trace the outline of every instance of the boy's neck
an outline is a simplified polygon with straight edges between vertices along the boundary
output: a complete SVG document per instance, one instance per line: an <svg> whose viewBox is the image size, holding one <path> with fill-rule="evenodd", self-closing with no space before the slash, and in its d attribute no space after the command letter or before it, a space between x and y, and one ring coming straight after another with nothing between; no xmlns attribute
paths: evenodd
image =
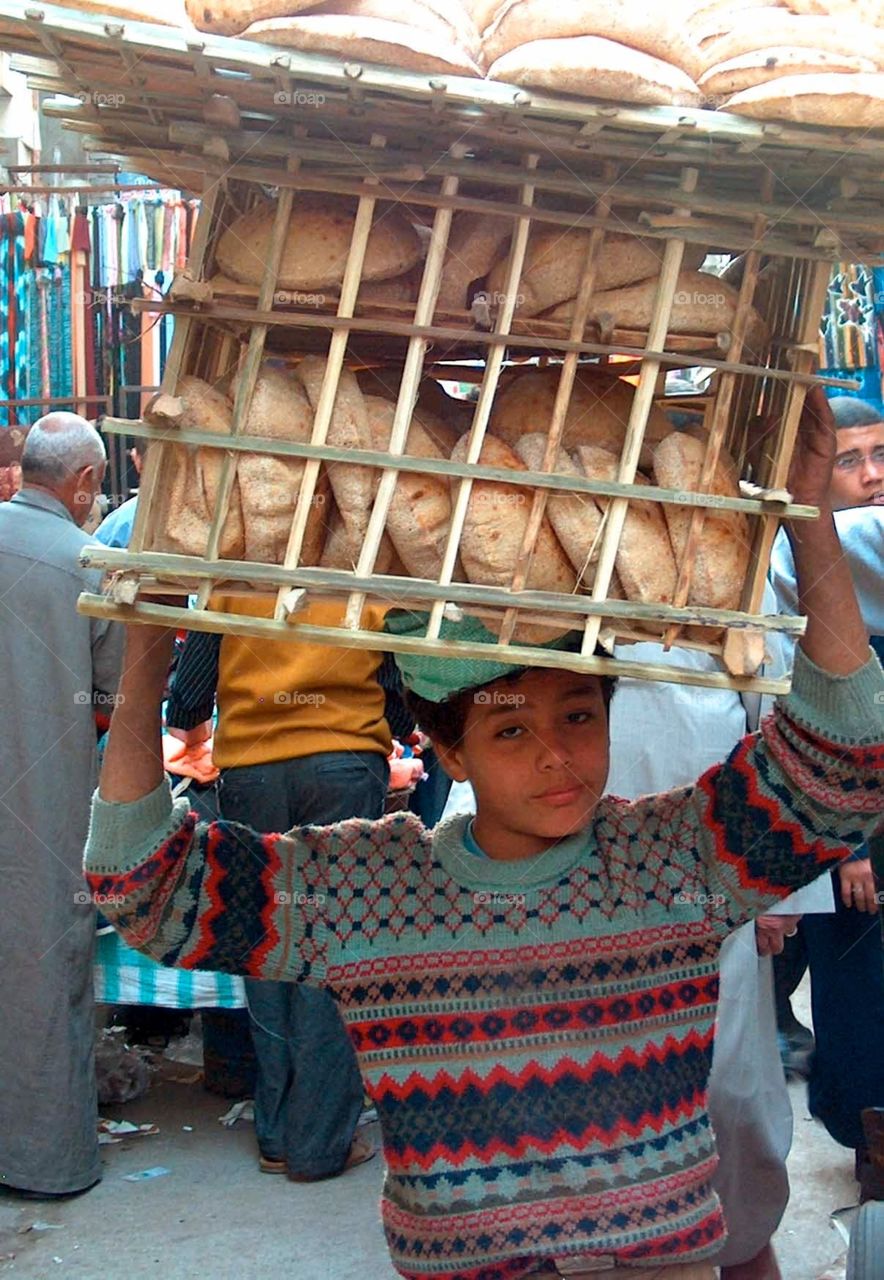
<svg viewBox="0 0 884 1280"><path fill-rule="evenodd" d="M561 838L542 836L503 829L498 826L492 831L486 830L481 815L477 814L472 825L472 834L477 844L488 858L499 861L516 861L529 859L537 856L561 842Z"/></svg>

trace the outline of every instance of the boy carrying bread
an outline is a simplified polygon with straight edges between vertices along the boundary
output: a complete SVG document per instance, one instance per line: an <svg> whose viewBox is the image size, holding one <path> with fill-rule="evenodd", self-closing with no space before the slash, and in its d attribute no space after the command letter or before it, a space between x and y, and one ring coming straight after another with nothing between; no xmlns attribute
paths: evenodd
<svg viewBox="0 0 884 1280"><path fill-rule="evenodd" d="M869 646L827 503L835 436L825 398L812 391L805 408L790 486L796 502L819 505L821 517L790 528L807 628L796 658L793 689L761 727L692 787L631 802L605 797L611 681L586 674L410 656L399 660L417 712L448 772L473 784L478 810L426 832L411 814L265 834L231 823L202 824L169 794L160 751L160 704L173 633L140 626L129 628L127 660L87 845L86 868L92 890L126 941L167 964L327 985L336 996L381 1123L387 1168L382 1214L393 1265L408 1280L517 1280L525 1275L706 1280L726 1229L709 1181L717 1159L705 1106L716 1007L718 951L726 935L851 853L878 827L884 803L884 675Z"/></svg>

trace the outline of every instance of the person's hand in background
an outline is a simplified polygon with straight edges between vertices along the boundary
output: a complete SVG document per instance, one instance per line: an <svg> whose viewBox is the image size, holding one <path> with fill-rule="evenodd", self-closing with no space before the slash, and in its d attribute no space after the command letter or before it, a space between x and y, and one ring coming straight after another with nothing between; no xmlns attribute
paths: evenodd
<svg viewBox="0 0 884 1280"><path fill-rule="evenodd" d="M838 868L842 901L846 907L852 907L858 910L873 913L878 909L877 887L869 858L842 863Z"/></svg>
<svg viewBox="0 0 884 1280"><path fill-rule="evenodd" d="M785 938L794 936L801 917L793 915L764 915L755 920L756 948L759 956L771 956L780 954L784 951Z"/></svg>
<svg viewBox="0 0 884 1280"><path fill-rule="evenodd" d="M189 748L196 746L207 741L212 737L213 725L211 720L207 720L189 729L184 729L168 726L165 729L166 734L176 739Z"/></svg>

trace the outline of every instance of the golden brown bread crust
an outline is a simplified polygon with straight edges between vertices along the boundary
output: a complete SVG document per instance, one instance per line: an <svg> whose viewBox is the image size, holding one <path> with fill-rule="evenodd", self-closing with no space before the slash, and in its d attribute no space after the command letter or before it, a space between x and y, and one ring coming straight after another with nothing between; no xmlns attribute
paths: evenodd
<svg viewBox="0 0 884 1280"><path fill-rule="evenodd" d="M225 35L239 35L253 22L279 16L281 12L292 14L312 6L316 0L186 0L186 10L190 19L199 30Z"/></svg>
<svg viewBox="0 0 884 1280"><path fill-rule="evenodd" d="M694 333L702 335L732 334L739 292L725 281L708 273L688 270L679 273L668 325L668 333ZM596 326L603 335L617 329L648 330L653 317L658 287L657 276L624 287L600 292L593 297L586 323ZM745 361L757 360L763 352L768 338L767 326L758 312L753 307L749 313L741 358ZM563 321L570 319L573 307L573 300L554 308L545 318Z"/></svg>
<svg viewBox="0 0 884 1280"><path fill-rule="evenodd" d="M253 22L242 34L242 38L357 61L362 60L420 73L436 73L480 77L481 69L467 51L452 41L446 42L429 32L403 23L379 18L326 14L301 13L295 16Z"/></svg>
<svg viewBox="0 0 884 1280"><path fill-rule="evenodd" d="M741 512L725 511L707 508L691 579L687 603L727 609L738 608L750 552L748 518ZM654 471L657 484L663 488L698 493L706 442L685 433L675 432L658 444L654 452ZM680 565L685 548L691 519L692 507L664 504L663 509L676 561ZM710 494L739 497L738 475L735 463L723 450L709 489Z"/></svg>
<svg viewBox="0 0 884 1280"><path fill-rule="evenodd" d="M586 494L550 491L547 501L546 513L561 545L577 573L581 588L589 590L593 584L602 524L602 514L593 496ZM530 470L542 471L547 444L546 434L530 433L521 437L515 444L515 451ZM559 448L555 466L556 474L579 477L585 474L565 450Z"/></svg>
<svg viewBox="0 0 884 1280"><path fill-rule="evenodd" d="M787 76L733 95L721 103L721 109L761 120L781 120L828 127L860 129L884 129L884 74L875 74Z"/></svg>
<svg viewBox="0 0 884 1280"><path fill-rule="evenodd" d="M837 73L846 74L875 71L875 64L871 59L858 56L850 56L829 51L779 46L745 54L709 68L699 79L698 83L705 96L716 98L737 93L785 76Z"/></svg>
<svg viewBox="0 0 884 1280"><path fill-rule="evenodd" d="M280 290L313 290L340 285L345 271L356 213L356 203L335 197L300 194L295 199L288 231L283 247L277 284ZM222 273L243 284L258 285L262 282L276 210L276 204L268 199L234 221L221 235L216 250L216 263ZM362 274L363 280L370 281L399 276L411 269L423 255L420 240L412 225L401 213L384 209L382 217L377 215L368 238Z"/></svg>
<svg viewBox="0 0 884 1280"><path fill-rule="evenodd" d="M575 381L566 415L561 444L564 449L571 450L579 444L595 444L607 449L619 457L623 446L634 393L632 385L609 374L592 375L586 370ZM543 370L526 370L518 374L497 396L490 422L492 433L513 445L525 434L539 431L547 434L551 422L560 374L560 368L551 367ZM642 465L651 465L651 445L666 436L671 429L665 414L656 405L652 405L648 418L640 461Z"/></svg>
<svg viewBox="0 0 884 1280"><path fill-rule="evenodd" d="M658 503L630 500L615 558L616 570L627 599L643 603L654 601L666 604L672 601L676 580L676 567L664 517ZM587 478L610 481L616 480L619 460L607 451L594 446L580 445L575 451L575 459ZM596 496L595 501L602 515L608 511L610 499ZM638 472L633 482L639 486L649 484L648 479Z"/></svg>
<svg viewBox="0 0 884 1280"><path fill-rule="evenodd" d="M450 489L446 478L411 472L400 472L387 515L386 529L400 562L411 576L437 578L440 571L450 525L451 509ZM367 395L365 401L375 450L388 450L395 412L395 404L389 400ZM413 419L409 427L405 452L412 457L442 458L442 452L417 420Z"/></svg>
<svg viewBox="0 0 884 1280"><path fill-rule="evenodd" d="M663 60L605 39L591 36L534 41L517 47L491 63L488 72L489 79L542 89L555 94L571 94L587 98L655 105L698 106L701 101L701 95L693 78L684 71Z"/></svg>
<svg viewBox="0 0 884 1280"><path fill-rule="evenodd" d="M516 300L516 315L533 316L577 295L583 275L590 234L588 229L537 225L530 233ZM608 234L598 258L595 282L596 291L608 290L659 274L664 250L662 243L626 235ZM506 282L506 263L503 259L490 270L487 287L492 296L503 294Z"/></svg>
<svg viewBox="0 0 884 1280"><path fill-rule="evenodd" d="M697 49L669 8L662 4L639 5L633 0L556 0L504 0L483 35L483 48L489 63L530 42L565 38L574 41L584 38L600 38L663 61L692 75L697 71Z"/></svg>
<svg viewBox="0 0 884 1280"><path fill-rule="evenodd" d="M238 471L245 528L245 557L260 562L281 563L284 558L305 464L303 460L283 458L265 454L242 454L239 460ZM308 443L312 432L313 411L306 393L291 373L264 362L257 377L243 434ZM324 542L328 481L323 469L313 497L299 560L300 565L318 564ZM238 382L235 378L230 391L235 398Z"/></svg>

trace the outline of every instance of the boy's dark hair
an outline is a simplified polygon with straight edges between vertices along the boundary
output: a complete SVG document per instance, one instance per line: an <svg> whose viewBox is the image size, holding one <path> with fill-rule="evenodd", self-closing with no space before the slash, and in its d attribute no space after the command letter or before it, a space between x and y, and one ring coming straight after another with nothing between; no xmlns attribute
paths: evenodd
<svg viewBox="0 0 884 1280"><path fill-rule="evenodd" d="M440 702L434 702L423 698L409 690L405 690L405 702L421 729L432 739L439 742L443 747L454 747L463 739L470 705L474 704L478 691L500 683L516 684L531 668L514 668L512 672L481 685L462 690ZM599 676L605 707L607 713L617 685L617 676Z"/></svg>
<svg viewBox="0 0 884 1280"><path fill-rule="evenodd" d="M874 405L867 401L852 396L839 396L830 398L830 405L837 429L854 428L880 424L884 419L884 414Z"/></svg>

